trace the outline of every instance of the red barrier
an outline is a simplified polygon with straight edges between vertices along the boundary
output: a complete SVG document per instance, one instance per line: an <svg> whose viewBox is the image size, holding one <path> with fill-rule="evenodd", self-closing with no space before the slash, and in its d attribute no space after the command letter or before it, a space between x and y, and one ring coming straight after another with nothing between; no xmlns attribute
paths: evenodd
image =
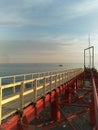
<svg viewBox="0 0 98 130"><path fill-rule="evenodd" d="M93 84L92 88L93 92L92 90L93 93L92 98L92 104L91 104L93 108L92 107L93 115L90 116L94 116L90 118L93 118L93 123L95 127L96 130L98 130L98 96L95 82L94 78L94 74L92 72L92 84ZM95 123L94 121L95 118Z"/></svg>
<svg viewBox="0 0 98 130"><path fill-rule="evenodd" d="M60 95L64 94L65 92L65 100L67 100L67 102L70 102L71 98L71 92L74 93L75 93L77 86L80 85L80 80L76 80L77 78L76 76L75 78L71 80L64 85L60 86L54 90L53 90L44 97L40 99L35 103L33 105L33 103L24 109L23 112L22 116L19 115L21 114L16 115L11 118L6 122L1 125L1 128L4 130L32 130L33 126L30 126L29 124L33 119L38 117L41 111L43 111L45 107L49 106L51 104L52 111L51 112L53 120L60 121L60 113L59 104L60 106L59 99ZM75 85L75 86L72 91L70 87L72 86Z"/></svg>

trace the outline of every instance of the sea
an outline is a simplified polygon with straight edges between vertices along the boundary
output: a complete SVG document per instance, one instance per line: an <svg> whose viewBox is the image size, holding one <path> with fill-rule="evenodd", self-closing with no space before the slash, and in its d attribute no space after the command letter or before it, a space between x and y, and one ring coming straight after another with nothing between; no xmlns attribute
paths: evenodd
<svg viewBox="0 0 98 130"><path fill-rule="evenodd" d="M83 68L83 64L79 63L75 64L77 63L29 63L31 64L27 63L29 64L25 63L26 64L22 63L22 64L19 63L15 64L17 63L11 64L11 63L9 64L0 64L0 77L10 76L19 75L38 73L52 71L59 71L71 69L76 68ZM13 78L5 78L3 79L2 79L1 83L2 85L11 83L13 82ZM7 95L11 95L9 94L13 93L13 89L11 88L9 89L4 89L3 92L3 97ZM18 81L24 80L20 78L24 78L22 77L18 77L14 80L17 82ZM14 91L18 92L20 91L20 87L16 87L16 90ZM30 88L31 85L26 84L26 87L27 89ZM25 77L28 78L32 78L30 77ZM40 82L42 82L41 80Z"/></svg>
<svg viewBox="0 0 98 130"><path fill-rule="evenodd" d="M76 68L83 68L83 64L81 63L12 63L14 64L10 63L8 64L0 64L0 77L4 76L8 76L20 74L24 74L35 73L40 72L55 71L64 70Z"/></svg>

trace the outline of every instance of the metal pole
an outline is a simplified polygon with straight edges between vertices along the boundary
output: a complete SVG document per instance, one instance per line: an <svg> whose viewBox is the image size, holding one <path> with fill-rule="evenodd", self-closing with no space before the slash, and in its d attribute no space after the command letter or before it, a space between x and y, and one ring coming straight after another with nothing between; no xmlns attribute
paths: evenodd
<svg viewBox="0 0 98 130"><path fill-rule="evenodd" d="M50 93L52 89L52 76L50 76Z"/></svg>
<svg viewBox="0 0 98 130"><path fill-rule="evenodd" d="M91 69L91 64L93 69L94 65L94 46L90 46L92 47L89 47L85 49L84 50L84 68L86 67L85 63L86 64L85 56L86 58L86 51L89 50L89 66ZM92 49L92 56L91 58L91 53L90 49ZM92 60L92 65L91 63Z"/></svg>
<svg viewBox="0 0 98 130"><path fill-rule="evenodd" d="M46 92L46 77L44 77L43 82L43 96L45 96Z"/></svg>
<svg viewBox="0 0 98 130"><path fill-rule="evenodd" d="M55 75L55 90L57 86L57 75Z"/></svg>
<svg viewBox="0 0 98 130"><path fill-rule="evenodd" d="M24 83L22 81L20 88L20 110L23 111L24 101L24 95L23 97L24 89Z"/></svg>
<svg viewBox="0 0 98 130"><path fill-rule="evenodd" d="M36 103L37 97L37 79L35 79L34 84L34 103Z"/></svg>
<svg viewBox="0 0 98 130"><path fill-rule="evenodd" d="M85 48L84 50L84 70L86 66L85 63Z"/></svg>
<svg viewBox="0 0 98 130"><path fill-rule="evenodd" d="M60 79L61 81L61 75L59 73L59 87L61 84Z"/></svg>
<svg viewBox="0 0 98 130"><path fill-rule="evenodd" d="M62 72L62 86L64 82L64 77Z"/></svg>
<svg viewBox="0 0 98 130"><path fill-rule="evenodd" d="M27 80L26 79L26 75L23 75L23 81ZM24 84L24 89L26 89L26 84Z"/></svg>
<svg viewBox="0 0 98 130"><path fill-rule="evenodd" d="M13 80L14 85L16 81L14 80L16 79L14 75ZM15 85L13 88L13 92L15 95Z"/></svg>
<svg viewBox="0 0 98 130"><path fill-rule="evenodd" d="M89 39L88 37L89 45L89 68L91 68L91 57L90 44L90 33L89 35Z"/></svg>
<svg viewBox="0 0 98 130"><path fill-rule="evenodd" d="M93 53L92 51L92 68L94 68L94 45L92 48Z"/></svg>

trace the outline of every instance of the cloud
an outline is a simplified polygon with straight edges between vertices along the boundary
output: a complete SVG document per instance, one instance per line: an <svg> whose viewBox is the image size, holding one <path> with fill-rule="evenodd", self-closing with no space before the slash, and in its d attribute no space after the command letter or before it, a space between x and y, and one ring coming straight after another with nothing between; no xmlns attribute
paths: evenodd
<svg viewBox="0 0 98 130"><path fill-rule="evenodd" d="M50 59L52 62L54 58L55 61L60 60L58 61L64 60L65 57L70 60L78 54L79 54L80 58L84 48L88 47L88 36L85 34L90 32L88 30L94 31L95 27L97 29L98 20L97 15L98 4L98 0L90 1L91 0L74 1L76 0L71 1L59 0L11 0L8 1L4 0L0 2L0 24L2 28L2 30L0 33L0 37L2 40L4 36L5 41L0 41L0 55L3 60L5 56L5 60L10 58L11 60L15 62L14 58L20 61L24 58L24 61L33 57L33 59L37 60L41 59L39 58L40 56L43 60ZM98 31L96 31L93 35L91 39L97 47L98 35L97 37ZM21 39L23 40L18 40Z"/></svg>
<svg viewBox="0 0 98 130"><path fill-rule="evenodd" d="M43 26L56 25L60 24L62 25L63 23L72 19L75 18L89 14L94 11L98 8L98 0L91 1L87 0L86 1L84 0L80 2L69 2L69 3L64 1L54 0L38 0L34 1L30 0L20 0L22 1L17 0L17 2L10 0L8 4L6 4L5 0L1 2L1 6L4 7L0 9L0 18L1 16L0 23L2 25L23 25L21 26L30 25Z"/></svg>
<svg viewBox="0 0 98 130"><path fill-rule="evenodd" d="M44 7L49 6L47 5L53 1L51 0L46 0L48 1L42 0L38 0L34 1L30 0L17 0L17 2L13 0L14 1L10 0L8 1L10 2L6 2L6 0L5 0L1 2L0 3L0 19L1 17L0 21L0 25L11 25L9 26L13 25L11 26L16 25L23 25L21 26L28 25L37 25L41 22L38 22L38 18L40 15L39 13L38 17L37 14L37 12L40 12L38 11L40 7L42 11ZM34 17L32 16L35 15L36 15L37 16L37 19Z"/></svg>
<svg viewBox="0 0 98 130"><path fill-rule="evenodd" d="M42 41L38 40L17 40L15 41L1 41L0 48L0 53L11 55L24 55L28 54L26 55L30 54L34 55L39 54L37 55L42 54L52 54L57 52L58 49L59 51L59 44L55 44L57 43L52 41L52 40L48 42L49 41L41 40Z"/></svg>
<svg viewBox="0 0 98 130"><path fill-rule="evenodd" d="M23 23L23 19L22 19L14 13L12 13L0 12L0 17L1 17L0 21L0 25L21 25L19 24Z"/></svg>
<svg viewBox="0 0 98 130"><path fill-rule="evenodd" d="M13 26L14 25L15 26L23 24L23 22L21 21L16 21L10 20L8 21L0 21L0 25L5 26Z"/></svg>
<svg viewBox="0 0 98 130"><path fill-rule="evenodd" d="M22 63L27 62L27 63L38 62L51 62L56 61L57 57L61 57L59 55L60 49L60 45L57 44L53 42L50 42L48 43L43 40L44 41L32 41L30 40L22 41L16 40L18 41L0 41L1 45L0 43L0 55L2 60L0 61L4 63L5 62L16 63L20 63L18 62Z"/></svg>
<svg viewBox="0 0 98 130"><path fill-rule="evenodd" d="M74 35L75 36L70 35L64 36L66 35L62 35L60 36L50 37L46 37L46 39L42 38L40 40L40 38L36 40L25 40L7 41L0 41L0 53L2 61L7 62L16 63L21 62L21 63L25 62L29 63L34 62L65 62L63 61L70 62L76 62L76 56L77 58L77 62L79 62L83 60L83 53L84 49L88 47L88 36L86 35L78 37Z"/></svg>
<svg viewBox="0 0 98 130"><path fill-rule="evenodd" d="M34 7L47 6L52 3L53 3L53 0L38 0L34 1L30 0L23 0L23 5L24 7L28 7L29 8Z"/></svg>
<svg viewBox="0 0 98 130"><path fill-rule="evenodd" d="M78 19L76 18L83 16L81 17L88 15L90 16L91 13L93 13L97 12L98 6L98 0L92 1L86 0L86 1L84 0L80 2L81 1L77 2L72 2L72 3L70 2L68 3L64 1L63 2L61 1L53 1L51 0L51 2L48 1L46 2L44 0L40 0L45 2L39 3L41 2L34 2L37 4L33 4L38 6L36 9L36 6L33 6L33 8L30 8L27 14L27 18L28 18L31 25L47 26L56 25L60 25L64 24L69 21L73 19ZM43 4L43 3L45 3L44 7ZM28 17L29 16L31 17Z"/></svg>
<svg viewBox="0 0 98 130"><path fill-rule="evenodd" d="M60 53L64 53L64 51L71 52L69 51L73 52L74 51L80 51L82 47L83 50L84 44L86 47L86 43L85 45L87 39L83 35L83 37L72 36L70 35L68 36L58 36L56 37L52 36L44 38L43 36L43 38L28 40L22 40L6 41L1 41L0 48L0 52L5 53L3 54L16 55L27 55L25 54L30 55L28 54L35 55L43 55L47 54L45 55ZM76 47L78 47L78 49L76 50ZM88 46L88 43L87 44Z"/></svg>
<svg viewBox="0 0 98 130"><path fill-rule="evenodd" d="M92 13L93 11L97 11L98 7L98 0L91 1L87 0L86 1L84 0L81 2L76 3L78 4L73 5L70 7L71 11L70 13L71 13L70 17L74 18L75 17L82 16Z"/></svg>

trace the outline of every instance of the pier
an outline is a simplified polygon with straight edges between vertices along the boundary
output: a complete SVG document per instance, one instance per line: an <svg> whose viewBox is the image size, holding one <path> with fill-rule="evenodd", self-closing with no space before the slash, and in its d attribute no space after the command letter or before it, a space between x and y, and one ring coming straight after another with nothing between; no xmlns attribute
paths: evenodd
<svg viewBox="0 0 98 130"><path fill-rule="evenodd" d="M89 112L90 118L89 123L90 121L91 126L96 128L96 130L98 130L98 96L97 94L98 90L95 85L98 85L98 73L94 70L90 71L92 70L87 69L85 70L81 68L77 68L75 69L65 70L61 71L57 71L47 72L37 73L18 75L1 77L0 80L1 85L0 88L0 117L1 129L8 130L18 130L22 129L23 130L27 129L32 130L34 126L29 125L31 121L38 117L40 114L46 107L51 106L51 120L56 122L56 125L67 121L67 122L71 128L75 130L75 128L71 125L70 120L86 112ZM61 114L64 112L60 109L61 104L62 105L73 107L84 107L85 109L81 111L76 114L73 114L68 117L64 117L63 121L61 118ZM83 104L77 104L76 102L81 100L85 103ZM82 99L89 94L89 100ZM51 128L49 124L48 125L46 128ZM86 93L81 93L85 90ZM55 126L53 122L52 126ZM79 95L79 91L81 92Z"/></svg>
<svg viewBox="0 0 98 130"><path fill-rule="evenodd" d="M27 106L31 103L34 102L34 103L43 96L45 96L45 95L63 84L79 74L84 70L81 69L70 69L72 70L68 70L60 72L45 72L39 73L27 74L21 75L9 76L1 77L1 84L0 95L1 93L0 101L1 106L2 106L0 110L1 116L0 120L2 123L2 119L3 120L10 116L19 110L23 110L23 108Z"/></svg>
<svg viewBox="0 0 98 130"><path fill-rule="evenodd" d="M45 72L39 73L23 74L19 75L9 76L0 77L0 129L7 130L51 130L58 126L62 129L62 125L67 130L79 130L77 129L86 130L98 130L98 73L96 69L94 67L94 48L93 46L86 49L84 49L84 68L80 68L58 71ZM90 59L89 67L86 66L86 52L90 50L90 55L89 59ZM46 110L47 108L47 112L45 112Z"/></svg>

